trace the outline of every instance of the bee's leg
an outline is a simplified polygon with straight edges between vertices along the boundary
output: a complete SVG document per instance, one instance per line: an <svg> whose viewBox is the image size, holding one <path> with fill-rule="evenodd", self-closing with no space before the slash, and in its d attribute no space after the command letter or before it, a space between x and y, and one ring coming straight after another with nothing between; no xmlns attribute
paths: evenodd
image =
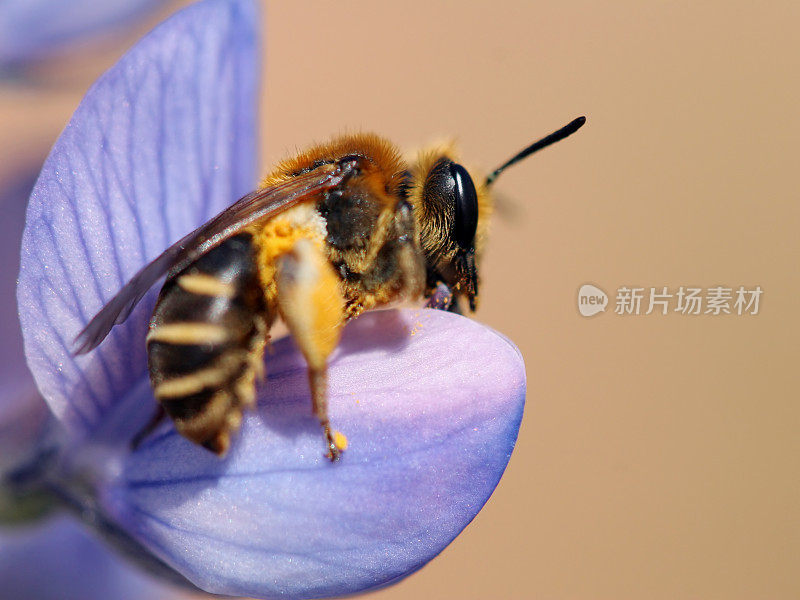
<svg viewBox="0 0 800 600"><path fill-rule="evenodd" d="M425 307L430 308L448 311L455 302L455 298L451 289L444 282L439 282L429 295Z"/></svg>
<svg viewBox="0 0 800 600"><path fill-rule="evenodd" d="M136 450L145 438L152 433L161 422L166 418L166 414L165 410L161 404L158 404L158 408L150 420L131 440L131 450Z"/></svg>
<svg viewBox="0 0 800 600"><path fill-rule="evenodd" d="M332 461L337 460L348 443L344 435L331 429L327 408L327 359L338 343L344 320L344 301L339 285L339 280L322 249L310 240L300 239L291 250L277 260L276 278L278 310L307 362L313 410L323 428L328 449L327 456Z"/></svg>
<svg viewBox="0 0 800 600"><path fill-rule="evenodd" d="M460 305L458 297L454 295L452 298L450 305L446 310L449 312L460 315L464 315Z"/></svg>

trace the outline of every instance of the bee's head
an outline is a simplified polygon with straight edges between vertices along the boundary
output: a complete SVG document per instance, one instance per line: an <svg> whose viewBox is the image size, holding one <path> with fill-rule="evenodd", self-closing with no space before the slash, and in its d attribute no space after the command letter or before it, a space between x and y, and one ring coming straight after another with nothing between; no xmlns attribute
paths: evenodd
<svg viewBox="0 0 800 600"><path fill-rule="evenodd" d="M452 153L449 148L424 154L413 174L414 187L412 200L419 229L421 246L425 255L429 280L438 279L443 281L458 295L466 295L471 309L475 309L478 287L478 278L476 266L476 250L490 205L486 191L483 186L477 186L466 168L454 160Z"/></svg>
<svg viewBox="0 0 800 600"><path fill-rule="evenodd" d="M586 118L580 117L561 129L532 144L504 163L485 178L475 179L466 168L457 162L450 146L422 154L412 172L409 192L419 229L420 243L425 256L430 286L440 280L447 284L455 294L467 296L471 311L476 309L478 286L476 258L480 253L491 206L489 188L503 170L535 152L573 133L584 124Z"/></svg>

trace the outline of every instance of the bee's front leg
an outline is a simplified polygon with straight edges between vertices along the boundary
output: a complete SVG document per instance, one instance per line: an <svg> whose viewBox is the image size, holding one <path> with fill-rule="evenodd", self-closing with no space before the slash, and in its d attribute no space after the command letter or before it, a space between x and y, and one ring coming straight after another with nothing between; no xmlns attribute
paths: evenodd
<svg viewBox="0 0 800 600"><path fill-rule="evenodd" d="M311 240L301 239L294 244L291 250L279 258L276 265L277 304L279 312L308 364L313 410L323 428L328 450L327 457L334 462L347 446L346 436L331 429L327 407L327 359L338 343L344 321L344 301L339 285L339 279L328 261L323 249Z"/></svg>
<svg viewBox="0 0 800 600"><path fill-rule="evenodd" d="M425 306L426 308L430 308L452 312L456 314L462 314L457 295L454 292L448 285L439 280L435 285L431 287L426 295L427 300Z"/></svg>
<svg viewBox="0 0 800 600"><path fill-rule="evenodd" d="M440 310L449 310L454 300L454 295L451 289L444 282L439 282L430 288L426 294L427 300L425 307Z"/></svg>

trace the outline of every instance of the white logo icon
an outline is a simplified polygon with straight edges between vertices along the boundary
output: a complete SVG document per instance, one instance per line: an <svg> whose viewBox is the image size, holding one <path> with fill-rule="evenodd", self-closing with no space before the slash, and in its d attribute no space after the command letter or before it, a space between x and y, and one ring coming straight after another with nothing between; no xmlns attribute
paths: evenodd
<svg viewBox="0 0 800 600"><path fill-rule="evenodd" d="M601 312L605 312L608 302L608 296L602 289L590 284L583 284L578 291L578 309L581 315L585 317L589 317Z"/></svg>

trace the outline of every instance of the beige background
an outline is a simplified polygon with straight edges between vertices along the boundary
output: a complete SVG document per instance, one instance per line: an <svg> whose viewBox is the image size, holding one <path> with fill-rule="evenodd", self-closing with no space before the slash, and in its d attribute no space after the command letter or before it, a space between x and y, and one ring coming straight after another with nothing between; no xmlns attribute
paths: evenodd
<svg viewBox="0 0 800 600"><path fill-rule="evenodd" d="M528 403L517 448L498 490L475 521L439 558L404 582L370 596L380 600L407 598L790 598L800 596L800 515L798 369L798 237L797 159L800 136L797 27L800 9L796 2L710 2L701 7L684 2L497 2L267 2L262 144L264 169L289 151L346 130L376 130L409 149L443 136L457 136L466 162L491 168L534 139L585 113L589 123L576 136L507 172L496 188L508 200L496 221L482 272L482 305L477 317L518 343L528 365ZM39 84L5 83L0 91L0 178L8 175L23 158L39 154L54 138L90 81L132 41L123 35L111 51L77 53L80 63L39 69ZM764 293L758 316L619 316L610 311L587 320L576 311L576 289L590 281L613 295L619 286L762 286ZM26 150L8 149L13 136Z"/></svg>

